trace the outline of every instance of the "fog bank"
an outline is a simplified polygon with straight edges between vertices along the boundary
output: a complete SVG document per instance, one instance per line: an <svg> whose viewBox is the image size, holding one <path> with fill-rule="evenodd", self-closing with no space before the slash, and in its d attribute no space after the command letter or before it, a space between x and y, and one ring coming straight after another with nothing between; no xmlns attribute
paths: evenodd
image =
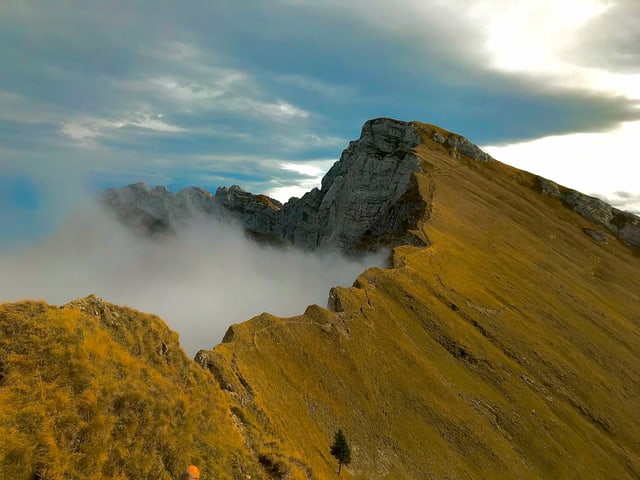
<svg viewBox="0 0 640 480"><path fill-rule="evenodd" d="M92 293L109 302L160 315L179 335L183 346L192 357L198 349L208 349L219 343L229 325L241 322L265 311L281 316L290 316L302 313L307 305L315 303L325 307L330 287L338 285L350 286L358 275L368 267L385 263L387 251L357 261L346 259L336 254L322 255L262 246L246 238L240 228L210 220L194 222L174 236L153 240L136 237L100 208L94 207L70 219L58 232L39 243L17 252L0 255L0 302L24 299L42 299L53 304L61 304Z"/></svg>

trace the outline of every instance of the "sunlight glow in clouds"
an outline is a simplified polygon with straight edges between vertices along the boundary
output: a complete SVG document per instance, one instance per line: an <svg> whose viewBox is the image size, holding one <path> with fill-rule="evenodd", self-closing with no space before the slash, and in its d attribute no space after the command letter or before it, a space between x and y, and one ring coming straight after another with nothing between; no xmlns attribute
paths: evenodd
<svg viewBox="0 0 640 480"><path fill-rule="evenodd" d="M542 0L535 2L528 0L484 0L471 9L471 15L478 19L487 19L485 48L490 60L491 67L498 70L544 77L553 84L567 88L583 89L624 96L630 99L640 99L640 75L612 72L601 68L575 63L574 54L581 38L588 36L590 28L597 28L597 19L616 6L616 2L601 0Z"/></svg>
<svg viewBox="0 0 640 480"><path fill-rule="evenodd" d="M294 162L281 163L282 170L297 173L305 177L293 185L275 187L266 194L285 204L290 198L295 197L299 198L312 189L320 187L323 176L336 161L332 159L324 160L307 161L303 163L292 163Z"/></svg>
<svg viewBox="0 0 640 480"><path fill-rule="evenodd" d="M623 13L612 11L620 4L607 0L572 0L556 1L542 0L535 2L527 0L483 0L470 11L476 19L486 18L485 45L491 69L527 75L538 80L543 87L587 91L634 100L640 100L640 74L612 71L597 64L589 65L583 60L589 57L582 42L601 26L598 22L607 13L618 15ZM633 156L640 133L640 121L622 123L608 132L587 132L553 136L507 145L485 147L486 151L499 160L519 168L530 171L585 193L598 195L615 205L640 214L640 207L635 199L640 195L640 167ZM613 54L609 45L600 44L596 47L601 49L605 56Z"/></svg>
<svg viewBox="0 0 640 480"><path fill-rule="evenodd" d="M625 192L636 195L640 193L640 164L637 160L637 143L640 136L640 121L624 123L612 131L600 133L580 133L547 137L525 142L502 146L486 146L482 148L498 160L553 180L558 183L588 194L597 194L611 199L626 200L624 196L620 198L619 192ZM637 205L631 204L628 208L640 213Z"/></svg>
<svg viewBox="0 0 640 480"><path fill-rule="evenodd" d="M597 0L541 0L534 2L527 0L485 0L472 7L472 14L487 19L487 36L486 47L492 58L494 67L508 71L547 70L549 66L557 63L558 57L571 47L574 36L587 24L610 8L614 4Z"/></svg>
<svg viewBox="0 0 640 480"><path fill-rule="evenodd" d="M170 133L183 132L184 128L169 124L162 120L163 115L143 112L135 112L122 119L113 120L89 117L66 123L62 126L62 132L70 138L85 144L89 143L94 137L105 136L124 127L130 126L159 132Z"/></svg>
<svg viewBox="0 0 640 480"><path fill-rule="evenodd" d="M321 179L325 172L325 170L317 166L306 163L302 164L286 163L281 164L282 169L295 172L314 178L314 179L319 178Z"/></svg>

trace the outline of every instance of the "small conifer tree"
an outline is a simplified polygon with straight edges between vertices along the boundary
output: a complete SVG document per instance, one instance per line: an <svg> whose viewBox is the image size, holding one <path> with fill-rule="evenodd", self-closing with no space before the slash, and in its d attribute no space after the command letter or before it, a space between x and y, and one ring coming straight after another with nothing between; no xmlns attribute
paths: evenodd
<svg viewBox="0 0 640 480"><path fill-rule="evenodd" d="M338 460L338 475L340 475L342 465L348 465L351 461L351 451L346 438L343 432L339 429L334 435L334 441L331 447L330 453Z"/></svg>

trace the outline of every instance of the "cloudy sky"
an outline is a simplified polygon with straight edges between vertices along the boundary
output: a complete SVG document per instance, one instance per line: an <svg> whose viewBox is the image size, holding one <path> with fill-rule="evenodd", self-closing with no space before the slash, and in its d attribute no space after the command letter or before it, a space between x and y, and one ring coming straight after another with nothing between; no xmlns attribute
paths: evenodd
<svg viewBox="0 0 640 480"><path fill-rule="evenodd" d="M193 184L212 190L221 185L237 184L255 193L267 193L282 200L313 187L350 141L357 138L364 120L382 116L433 123L462 134L488 150L496 158L589 193L597 193L630 210L640 211L640 172L637 143L640 138L640 3L636 0L314 0L206 1L2 0L0 12L0 248L7 250L55 229L81 201L101 189L142 180L151 185L163 184L174 190Z"/></svg>

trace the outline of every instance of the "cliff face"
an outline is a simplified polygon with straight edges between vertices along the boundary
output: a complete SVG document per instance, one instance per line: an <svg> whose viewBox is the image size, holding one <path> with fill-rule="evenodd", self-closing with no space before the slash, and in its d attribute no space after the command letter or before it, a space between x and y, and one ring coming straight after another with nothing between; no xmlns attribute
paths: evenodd
<svg viewBox="0 0 640 480"><path fill-rule="evenodd" d="M102 203L111 209L117 216L120 221L137 233L152 236L174 232L182 227L191 219L196 216L219 215L219 205L208 191L195 187L184 189L173 195L166 187L157 186L150 190L144 182L140 182L118 189L109 189L101 196Z"/></svg>
<svg viewBox="0 0 640 480"><path fill-rule="evenodd" d="M352 142L322 180L321 190L314 189L299 199L294 199L283 206L283 236L294 245L305 249L328 248L334 247L347 252L403 243L425 245L424 239L409 238L408 231L417 227L417 221L428 213L428 200L410 194L417 188L412 179L413 174L421 172L419 162L412 149L421 142L412 124L385 119L376 119L368 122L364 125L360 139Z"/></svg>
<svg viewBox="0 0 640 480"><path fill-rule="evenodd" d="M412 236L409 232L417 227L417 222L428 213L428 200L417 194L417 186L412 174L420 172L419 161L411 150L421 141L414 126L408 123L387 119L379 119L366 122L360 139L351 143L324 178L321 189L314 189L299 199L295 198L283 205L269 197L249 193L236 186L219 188L213 196L198 188L184 189L174 195L162 186L151 189L140 183L117 189L110 189L102 196L103 203L110 207L122 222L139 232L153 235L175 231L195 217L204 222L213 218L238 222L248 233L260 239L279 244L291 244L305 250L340 250L347 253L355 253L380 247L403 244L426 245L426 239Z"/></svg>

